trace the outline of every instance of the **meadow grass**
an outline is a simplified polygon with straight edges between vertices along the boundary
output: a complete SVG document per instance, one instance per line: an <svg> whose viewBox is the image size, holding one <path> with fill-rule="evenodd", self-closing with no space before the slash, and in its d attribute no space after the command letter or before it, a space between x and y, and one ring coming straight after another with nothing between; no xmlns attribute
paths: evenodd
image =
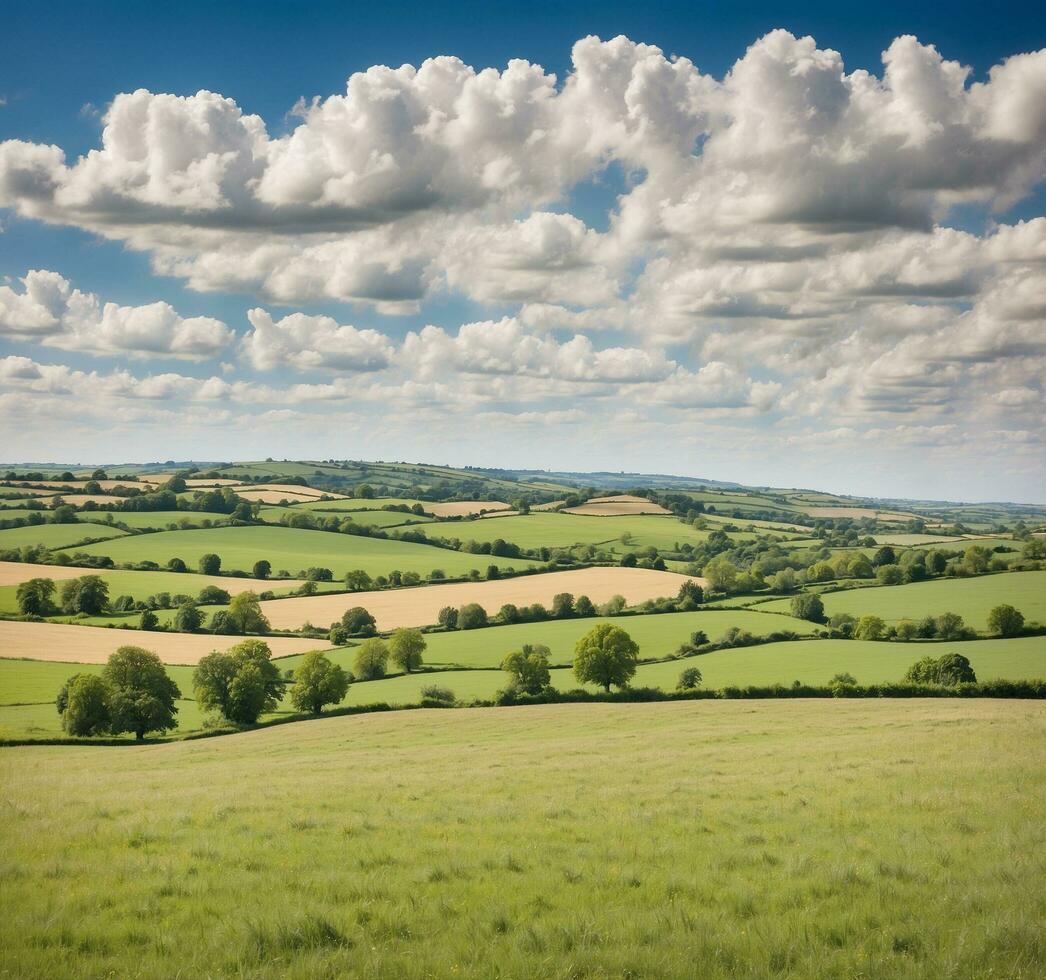
<svg viewBox="0 0 1046 980"><path fill-rule="evenodd" d="M610 977L815 978L1040 977L1046 970L1044 927L1046 708L1037 702L911 700L863 702L827 701L564 705L469 711L426 711L321 720L209 741L122 748L43 747L0 750L5 802L0 972L11 977L396 977L606 978Z"/></svg>
<svg viewBox="0 0 1046 980"><path fill-rule="evenodd" d="M216 522L229 520L229 515L221 513L197 511L161 511L123 512L117 511L81 512L81 519L89 515L97 520L105 521L110 514L115 522L137 529L168 529L173 525L177 527L186 526L201 527L205 521Z"/></svg>
<svg viewBox="0 0 1046 980"><path fill-rule="evenodd" d="M469 555L428 545L320 531L269 526L243 526L194 530L168 531L133 536L121 541L100 543L81 549L90 554L108 555L117 561L129 562L151 560L163 564L173 557L180 557L191 567L196 565L201 555L211 552L221 555L223 569L251 569L256 561L263 558L270 561L274 572L284 569L292 573L315 566L331 568L336 578L341 578L350 570L363 569L373 576L396 570L426 574L437 567L450 575L461 575L474 568L484 570L490 564L521 569L535 564L524 559L500 559L485 555Z"/></svg>
<svg viewBox="0 0 1046 980"><path fill-rule="evenodd" d="M105 525L86 522L67 524L49 524L31 525L0 530L0 551L42 545L49 549L57 549L68 548L86 540L118 537L128 535L123 530Z"/></svg>
<svg viewBox="0 0 1046 980"><path fill-rule="evenodd" d="M976 629L986 630L989 611L998 604L1010 604L1019 609L1028 621L1046 622L1046 571L1002 573L968 578L942 578L929 581L896 586L864 588L821 595L827 616L845 612L855 616L871 613L880 616L890 624L904 619L918 620L928 615L938 615L945 612L956 612L962 615L966 624ZM758 605L761 610L785 612L791 609L791 599L781 599Z"/></svg>
<svg viewBox="0 0 1046 980"><path fill-rule="evenodd" d="M405 525L424 525L433 522L435 518L396 511L353 509L342 513L313 511L313 515L318 519L322 519L333 516L339 521L347 518L359 525L380 528L399 527ZM272 524L280 524L290 515L302 508L273 506L263 508L258 512L261 519Z"/></svg>

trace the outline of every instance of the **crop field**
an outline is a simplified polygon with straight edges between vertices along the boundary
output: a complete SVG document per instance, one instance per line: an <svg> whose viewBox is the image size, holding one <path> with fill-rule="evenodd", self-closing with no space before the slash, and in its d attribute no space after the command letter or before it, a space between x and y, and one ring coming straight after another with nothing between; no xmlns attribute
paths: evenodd
<svg viewBox="0 0 1046 980"><path fill-rule="evenodd" d="M168 529L173 525L177 527L203 526L206 522L215 523L227 522L230 518L227 514L198 511L114 512L112 514L113 521L135 529L159 530ZM96 519L107 520L107 514L96 515Z"/></svg>
<svg viewBox="0 0 1046 980"><path fill-rule="evenodd" d="M384 506L404 506L411 507L421 502L423 507L427 504L412 498L391 497L389 498L348 498L325 501L313 501L305 502L294 505L293 510L340 511L344 510L381 511Z"/></svg>
<svg viewBox="0 0 1046 980"><path fill-rule="evenodd" d="M293 725L217 740L98 751L69 747L0 750L0 770L5 788L5 914L0 920L3 969L15 976L169 975L172 955L185 976L535 977L692 975L697 963L703 977L1034 977L1046 971L1043 911L1046 717L1042 703L942 700L871 702L827 701L558 706L357 716Z"/></svg>
<svg viewBox="0 0 1046 980"><path fill-rule="evenodd" d="M864 588L822 595L826 614L847 613L858 616L868 613L876 614L890 624L905 619L918 620L928 615L938 615L945 612L959 612L967 625L980 630L986 629L988 613L994 606L1004 603L1012 605L1021 611L1028 622L1046 622L1046 571L1028 571L960 579L943 579L898 586ZM789 611L791 600L785 599L760 604L759 608L768 611Z"/></svg>
<svg viewBox="0 0 1046 980"><path fill-rule="evenodd" d="M528 605L538 602L549 605L556 594L568 591L576 596L584 594L597 604L620 594L632 605L650 599L676 595L685 577L673 573L615 566L572 570L473 583L453 583L404 589L349 593L340 595L301 597L264 602L262 606L274 628L295 629L307 621L317 624L329 624L352 606L363 606L374 616L379 629L391 629L401 626L422 626L436 623L439 610L445 606L458 606L471 602L480 603L492 616L504 604Z"/></svg>
<svg viewBox="0 0 1046 980"><path fill-rule="evenodd" d="M500 559L485 555L470 555L426 545L318 531L268 526L246 526L196 530L170 531L132 536L122 541L100 543L83 549L86 553L108 555L116 561L130 562L148 560L164 564L172 557L179 557L191 566L196 565L202 554L219 553L224 569L251 569L256 561L263 558L270 561L274 572L284 569L292 573L315 566L330 568L338 579L351 570L363 569L373 576L396 570L426 574L437 567L450 575L463 574L474 568L485 570L488 565L521 569L535 564L522 559Z"/></svg>
<svg viewBox="0 0 1046 980"><path fill-rule="evenodd" d="M85 540L109 538L116 538L128 534L123 530L100 524L83 522L68 524L49 524L31 525L0 530L0 551L25 547L42 545L49 549L59 549L72 547Z"/></svg>
<svg viewBox="0 0 1046 980"><path fill-rule="evenodd" d="M510 505L504 501L455 501L443 503L434 503L424 502L423 506L427 513L439 518L477 515L484 512L493 512L510 509Z"/></svg>
<svg viewBox="0 0 1046 980"><path fill-rule="evenodd" d="M118 647L129 644L144 647L156 653L166 664L194 664L213 649L226 649L240 641L242 637L213 635L208 633L189 634L71 625L46 622L28 622L0 620L0 658L32 658L38 660L102 664ZM281 637L267 637L266 641L275 656L297 654L328 647L327 641Z"/></svg>

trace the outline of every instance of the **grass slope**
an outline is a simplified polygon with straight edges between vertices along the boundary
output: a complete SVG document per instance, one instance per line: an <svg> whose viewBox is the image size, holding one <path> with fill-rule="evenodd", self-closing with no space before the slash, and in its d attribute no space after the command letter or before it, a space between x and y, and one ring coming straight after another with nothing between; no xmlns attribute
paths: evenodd
<svg viewBox="0 0 1046 980"><path fill-rule="evenodd" d="M246 526L164 532L135 536L119 542L105 542L82 549L88 553L109 555L116 561L154 560L162 564L172 557L180 557L190 566L195 565L202 554L213 552L220 555L224 569L250 569L256 561L263 558L270 561L274 572L285 569L293 573L312 566L329 567L339 579L349 570L362 568L372 575L385 574L395 569L425 574L437 567L452 575L462 574L473 568L485 569L490 564L520 569L534 564L521 559L498 559L483 555L469 555L425 545L327 532L268 526Z"/></svg>
<svg viewBox="0 0 1046 980"><path fill-rule="evenodd" d="M42 545L49 549L69 548L85 540L120 537L128 534L123 530L99 524L83 522L70 524L46 524L25 526L0 530L0 551L38 545Z"/></svg>
<svg viewBox="0 0 1046 980"><path fill-rule="evenodd" d="M918 620L925 616L951 611L962 615L967 625L980 630L986 629L988 613L996 605L1008 603L1022 611L1027 621L1046 622L1046 570L997 574L964 579L941 579L898 586L867 588L821 595L827 615L846 613L857 616L872 612L891 624L903 619ZM790 611L791 599L783 599L761 604L758 608L769 611Z"/></svg>
<svg viewBox="0 0 1046 980"><path fill-rule="evenodd" d="M4 913L0 920L4 970L12 976L137 976L426 978L431 977L768 977L1034 977L1046 972L1043 892L1046 791L1038 762L1046 753L1046 712L1042 703L981 701L826 701L554 706L460 712L435 711L339 718L211 741L108 750L56 747L0 750L0 778L5 786Z"/></svg>

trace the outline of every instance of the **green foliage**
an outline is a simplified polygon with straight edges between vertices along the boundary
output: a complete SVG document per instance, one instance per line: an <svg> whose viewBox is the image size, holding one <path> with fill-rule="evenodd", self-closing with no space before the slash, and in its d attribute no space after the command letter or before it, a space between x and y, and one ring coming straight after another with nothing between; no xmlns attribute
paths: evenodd
<svg viewBox="0 0 1046 980"><path fill-rule="evenodd" d="M98 615L103 612L108 602L109 594L108 583L98 575L87 575L82 577L63 582L60 591L60 605L63 612L72 615L79 614Z"/></svg>
<svg viewBox="0 0 1046 980"><path fill-rule="evenodd" d="M346 572L345 579L346 588L350 591L365 591L373 588L373 581L370 575L364 570L357 569Z"/></svg>
<svg viewBox="0 0 1046 980"><path fill-rule="evenodd" d="M879 640L883 635L885 631L885 624L882 618L873 614L867 614L860 617L853 631L854 638L860 640Z"/></svg>
<svg viewBox="0 0 1046 980"><path fill-rule="evenodd" d="M935 618L936 635L945 640L957 640L962 638L965 632L963 617L957 613L945 612Z"/></svg>
<svg viewBox="0 0 1046 980"><path fill-rule="evenodd" d="M247 639L224 652L215 651L201 659L192 676L194 696L204 710L217 710L228 720L238 724L247 725L256 723L261 714L274 711L282 697L285 683L276 665L272 663L270 647L261 640Z"/></svg>
<svg viewBox="0 0 1046 980"><path fill-rule="evenodd" d="M230 593L227 591L216 586L208 585L200 590L197 597L197 602L204 605L223 605L230 602Z"/></svg>
<svg viewBox="0 0 1046 980"><path fill-rule="evenodd" d="M218 575L221 568L221 560L220 556L214 553L206 553L200 556L198 564L199 572L206 575Z"/></svg>
<svg viewBox="0 0 1046 980"><path fill-rule="evenodd" d="M349 609L342 616L341 623L350 636L357 635L372 636L376 631L376 623L374 617L363 607L356 606Z"/></svg>
<svg viewBox="0 0 1046 980"><path fill-rule="evenodd" d="M107 690L107 699L110 716L110 729L113 733L132 732L140 742L149 731L161 732L174 728L177 711L174 701L181 696L177 685L171 680L157 655L140 647L128 645L119 647L109 658L102 674Z"/></svg>
<svg viewBox="0 0 1046 980"><path fill-rule="evenodd" d="M191 600L179 606L175 614L173 621L174 628L181 632L194 632L200 628L203 622L204 614Z"/></svg>
<svg viewBox="0 0 1046 980"><path fill-rule="evenodd" d="M899 565L895 564L882 564L877 567L876 574L876 579L880 584L889 586L902 584L905 579L904 573Z"/></svg>
<svg viewBox="0 0 1046 980"><path fill-rule="evenodd" d="M291 702L297 710L310 712L316 715L320 714L324 706L339 703L344 699L349 687L349 679L342 667L331 662L325 654L319 651L314 651L305 655L299 667L295 670L294 683L290 691Z"/></svg>
<svg viewBox="0 0 1046 980"><path fill-rule="evenodd" d="M152 610L146 609L141 612L139 620L139 629L147 631L156 629L158 625L158 618Z"/></svg>
<svg viewBox="0 0 1046 980"><path fill-rule="evenodd" d="M791 615L797 618L817 623L824 623L824 606L820 596L813 593L804 592L793 597L791 601Z"/></svg>
<svg viewBox="0 0 1046 980"><path fill-rule="evenodd" d="M17 588L16 597L19 611L22 615L47 616L55 613L55 607L53 599L56 589L55 582L47 578L33 578L20 584Z"/></svg>
<svg viewBox="0 0 1046 980"><path fill-rule="evenodd" d="M488 624L488 618L485 609L477 603L470 603L462 606L458 611L457 620L457 628L463 630L475 629L483 627Z"/></svg>
<svg viewBox="0 0 1046 980"><path fill-rule="evenodd" d="M373 637L366 640L357 648L354 660L353 673L357 679L367 681L384 677L386 673L389 654L387 644L380 638Z"/></svg>
<svg viewBox="0 0 1046 980"><path fill-rule="evenodd" d="M575 611L574 606L574 598L571 593L565 592L554 595L552 603L552 616L555 618L566 618L574 615Z"/></svg>
<svg viewBox="0 0 1046 980"><path fill-rule="evenodd" d="M63 730L71 736L88 737L107 733L110 725L107 687L102 678L95 674L78 674L69 678L55 701L62 719Z"/></svg>
<svg viewBox="0 0 1046 980"><path fill-rule="evenodd" d="M524 644L522 648L507 654L502 663L502 669L512 675L515 687L522 692L529 694L537 694L550 686L549 658L550 654L548 647L538 644Z"/></svg>
<svg viewBox="0 0 1046 980"><path fill-rule="evenodd" d="M457 628L458 616L458 611L456 607L445 606L440 609L437 619L438 624L448 630L452 630Z"/></svg>
<svg viewBox="0 0 1046 980"><path fill-rule="evenodd" d="M445 687L437 685L427 685L421 688L421 705L425 707L452 707L456 705L457 699L453 691Z"/></svg>
<svg viewBox="0 0 1046 980"><path fill-rule="evenodd" d="M404 672L409 673L421 666L423 661L423 654L427 645L424 635L418 629L400 628L393 632L388 642L389 654L392 662Z"/></svg>
<svg viewBox="0 0 1046 980"><path fill-rule="evenodd" d="M676 686L677 690L692 690L698 688L701 684L703 678L700 670L697 667L691 666L686 668L681 672Z"/></svg>
<svg viewBox="0 0 1046 980"><path fill-rule="evenodd" d="M1001 604L991 610L988 617L988 629L992 634L1004 637L1011 637L1019 635L1023 631L1025 619L1022 613L1010 604Z"/></svg>
<svg viewBox="0 0 1046 980"><path fill-rule="evenodd" d="M616 626L608 624L599 624L579 639L575 648L573 669L577 679L583 683L593 683L610 690L611 685L624 687L635 673L639 649L627 632Z"/></svg>
<svg viewBox="0 0 1046 980"><path fill-rule="evenodd" d="M587 595L579 595L574 602L574 612L579 617L590 617L596 614L595 606Z"/></svg>
<svg viewBox="0 0 1046 980"><path fill-rule="evenodd" d="M969 660L961 654L953 652L937 658L930 656L923 657L909 668L904 678L906 682L952 686L962 683L976 683L976 675Z"/></svg>
<svg viewBox="0 0 1046 980"><path fill-rule="evenodd" d="M255 562L252 571L253 578L262 580L268 579L271 573L271 564L268 560L262 559Z"/></svg>
<svg viewBox="0 0 1046 980"><path fill-rule="evenodd" d="M723 556L717 556L705 564L702 573L707 580L712 591L728 594L735 591L738 575L738 569L733 563Z"/></svg>
<svg viewBox="0 0 1046 980"><path fill-rule="evenodd" d="M843 696L857 688L858 684L857 679L851 674L847 672L841 672L835 674L829 681L828 685L834 696L838 697Z"/></svg>
<svg viewBox="0 0 1046 980"><path fill-rule="evenodd" d="M229 620L234 624L236 632L244 634L253 633L263 634L268 632L270 628L269 621L261 611L258 595L250 590L240 593L232 598L229 604L228 613Z"/></svg>

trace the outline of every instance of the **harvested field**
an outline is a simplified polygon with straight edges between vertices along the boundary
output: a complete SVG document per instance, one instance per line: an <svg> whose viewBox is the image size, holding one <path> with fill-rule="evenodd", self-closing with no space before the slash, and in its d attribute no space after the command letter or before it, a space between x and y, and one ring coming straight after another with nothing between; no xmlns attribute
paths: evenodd
<svg viewBox="0 0 1046 980"><path fill-rule="evenodd" d="M273 491L296 494L301 497L313 500L328 496L333 499L344 499L345 495L330 491L292 484L253 484L244 486L250 490Z"/></svg>
<svg viewBox="0 0 1046 980"><path fill-rule="evenodd" d="M157 653L166 664L195 664L214 649L228 649L244 637L154 632L33 622L0 621L0 657L69 662L102 663L119 647L125 645L138 645ZM280 637L265 637L274 657L298 654L329 646L326 641Z"/></svg>
<svg viewBox="0 0 1046 980"><path fill-rule="evenodd" d="M918 515L902 512L893 512L857 507L826 507L803 507L802 511L815 518L839 518L858 519L867 518L888 521L905 521L918 519Z"/></svg>
<svg viewBox="0 0 1046 980"><path fill-rule="evenodd" d="M562 513L596 516L621 516L645 514L650 515L669 515L670 511L644 498L631 495L619 495L610 497L592 498L584 504L577 507L565 509Z"/></svg>
<svg viewBox="0 0 1046 980"><path fill-rule="evenodd" d="M95 570L66 566L54 566L17 562L0 561L0 587L14 586L34 578L45 578L58 581L76 578L86 574L93 574Z"/></svg>
<svg viewBox="0 0 1046 980"><path fill-rule="evenodd" d="M629 604L675 595L687 577L676 573L624 567L599 567L489 581L461 583L403 589L272 600L261 604L273 627L278 629L297 628L307 621L323 627L340 618L349 607L362 606L374 615L379 630L435 624L441 607L477 602L493 615L503 604L529 605L535 603L549 605L556 594L565 592L588 596L596 605L621 594Z"/></svg>
<svg viewBox="0 0 1046 980"><path fill-rule="evenodd" d="M236 491L238 496L247 501L269 504L278 504L286 501L288 503L308 502L315 501L315 497L290 491L278 490L245 489Z"/></svg>
<svg viewBox="0 0 1046 980"><path fill-rule="evenodd" d="M423 506L426 512L438 517L446 517L469 516L486 512L507 511L511 509L510 504L500 501L453 501L451 502L435 503L423 502Z"/></svg>

